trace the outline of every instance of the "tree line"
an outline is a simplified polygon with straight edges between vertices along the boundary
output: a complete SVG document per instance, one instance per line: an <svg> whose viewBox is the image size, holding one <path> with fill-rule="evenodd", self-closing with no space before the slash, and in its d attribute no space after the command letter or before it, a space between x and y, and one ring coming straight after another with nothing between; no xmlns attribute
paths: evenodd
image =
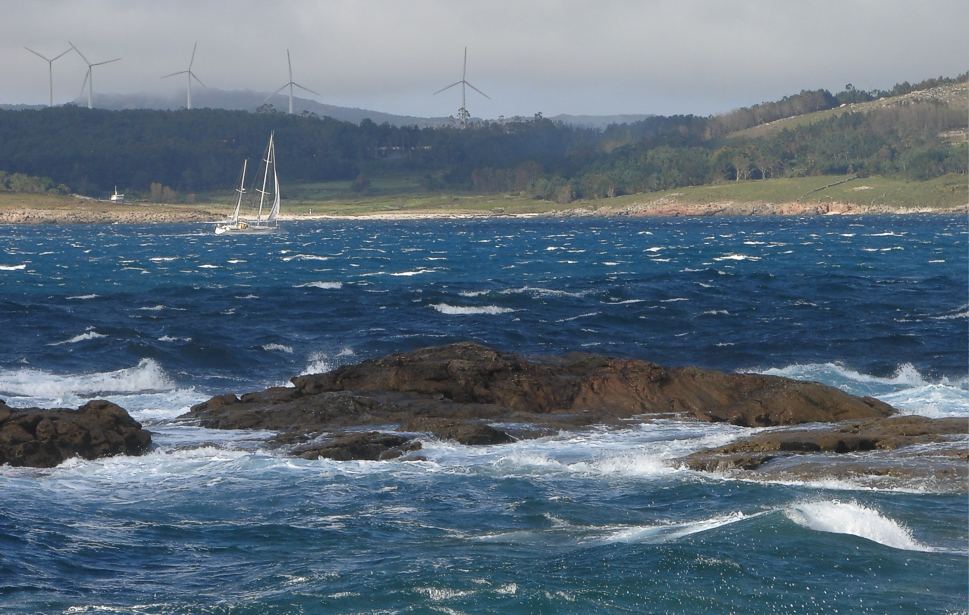
<svg viewBox="0 0 969 615"><path fill-rule="evenodd" d="M601 130L564 125L540 116L480 124L468 129L397 127L365 120L358 125L326 118L282 114L267 106L259 113L213 109L170 111L146 110L109 111L68 106L39 110L0 111L0 190L105 193L116 185L123 191L168 200L182 194L230 188L237 179L244 157L256 164L270 132L275 130L280 174L287 183L351 180L356 189L365 190L371 179L389 174L423 176L425 188L490 192L518 192L537 198L564 202L583 197L598 198L712 182L845 173L897 175L920 180L952 172L966 173L965 132L960 142L948 143L944 133L966 129L965 110L934 103L916 103L860 113L849 113L756 138L737 138L735 131L780 118L838 106L846 99L871 97L883 92L862 92L848 87L841 93L812 90L716 116L658 116L629 124L613 125ZM893 94L967 79L963 76L895 86Z"/></svg>

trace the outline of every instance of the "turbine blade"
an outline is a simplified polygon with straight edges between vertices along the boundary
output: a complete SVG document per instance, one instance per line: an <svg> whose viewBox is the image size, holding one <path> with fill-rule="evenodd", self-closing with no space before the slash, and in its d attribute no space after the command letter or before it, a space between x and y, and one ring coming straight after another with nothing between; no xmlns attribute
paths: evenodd
<svg viewBox="0 0 969 615"><path fill-rule="evenodd" d="M186 73L187 71L180 71L162 76L161 79L167 78Z"/></svg>
<svg viewBox="0 0 969 615"><path fill-rule="evenodd" d="M272 98L281 92L287 87L289 86L289 83L286 83L274 92L265 98L264 102L267 102Z"/></svg>
<svg viewBox="0 0 969 615"><path fill-rule="evenodd" d="M27 47L24 47L24 49L37 56L46 61L51 62L52 60L33 50Z"/></svg>
<svg viewBox="0 0 969 615"><path fill-rule="evenodd" d="M462 80L466 80L467 58L467 46L465 46L464 51L464 58L462 76Z"/></svg>
<svg viewBox="0 0 969 615"><path fill-rule="evenodd" d="M451 84L433 93L435 95L436 95L449 89L456 86L461 84L464 81L458 81L456 82Z"/></svg>
<svg viewBox="0 0 969 615"><path fill-rule="evenodd" d="M464 82L466 85L480 94L484 96L490 100L492 98L468 82Z"/></svg>
<svg viewBox="0 0 969 615"><path fill-rule="evenodd" d="M302 85L298 83L294 82L293 83L294 86L301 89L321 97L321 94Z"/></svg>
<svg viewBox="0 0 969 615"><path fill-rule="evenodd" d="M289 73L289 78L290 82L293 82L292 69L290 53L289 49L287 49L287 58Z"/></svg>
<svg viewBox="0 0 969 615"><path fill-rule="evenodd" d="M123 58L118 57L120 58L116 58L109 60L91 64L91 66L95 66L107 64L119 61Z"/></svg>
<svg viewBox="0 0 969 615"><path fill-rule="evenodd" d="M189 71L191 71L192 66L194 62L194 58L196 54L197 46L197 40L193 46L193 50L189 66Z"/></svg>
<svg viewBox="0 0 969 615"><path fill-rule="evenodd" d="M192 78L202 86L207 88L207 84L206 86L193 72L189 71L189 75L191 79Z"/></svg>
<svg viewBox="0 0 969 615"><path fill-rule="evenodd" d="M69 41L69 44L74 51L84 60L84 62L90 66L90 63L86 57L73 43Z"/></svg>
<svg viewBox="0 0 969 615"><path fill-rule="evenodd" d="M58 59L71 51L70 47L68 49L59 54L50 60L52 62Z"/></svg>

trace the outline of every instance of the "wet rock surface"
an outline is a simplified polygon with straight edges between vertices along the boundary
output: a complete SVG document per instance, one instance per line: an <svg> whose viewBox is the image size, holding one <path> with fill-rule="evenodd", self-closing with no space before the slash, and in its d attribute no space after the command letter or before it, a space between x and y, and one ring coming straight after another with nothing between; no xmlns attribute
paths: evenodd
<svg viewBox="0 0 969 615"><path fill-rule="evenodd" d="M630 417L668 415L748 426L765 426L884 417L895 412L890 406L872 398L859 398L821 384L754 374L733 374L691 367L667 368L651 362L579 353L535 360L466 342L381 357L329 372L292 378L293 387L277 387L238 396L230 394L218 396L198 405L181 417L206 427L224 429L263 429L281 432L276 441L281 443L362 426L379 426L386 431L417 432L466 444L498 444L515 440L506 431L488 423L523 423L540 428L567 429L596 424L615 424Z"/></svg>
<svg viewBox="0 0 969 615"><path fill-rule="evenodd" d="M53 467L74 456L90 460L115 455L141 455L151 446L151 435L121 407L103 400L95 400L86 403L76 410L62 409L12 409L0 400L0 465L40 467Z"/></svg>

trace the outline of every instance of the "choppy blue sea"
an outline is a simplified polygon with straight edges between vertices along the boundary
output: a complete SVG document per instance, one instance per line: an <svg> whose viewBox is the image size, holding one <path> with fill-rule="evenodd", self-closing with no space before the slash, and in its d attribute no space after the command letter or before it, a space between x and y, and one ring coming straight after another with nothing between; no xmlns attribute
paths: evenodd
<svg viewBox="0 0 969 615"><path fill-rule="evenodd" d="M422 462L341 462L292 459L263 448L264 433L215 431L175 424L170 420L212 394L253 390L382 354L467 339L530 355L585 351L811 379L884 400L911 414L969 417L969 272L966 217L829 217L805 218L606 219L289 222L282 236L223 237L203 225L0 226L0 397L12 406L75 406L94 396L115 400L154 432L155 449L143 457L68 462L50 470L0 467L0 612L21 613L965 613L969 599L969 509L965 489L886 477L755 483L692 472L670 462L678 456L740 437L742 427L669 421L563 434L491 448L429 441Z"/></svg>

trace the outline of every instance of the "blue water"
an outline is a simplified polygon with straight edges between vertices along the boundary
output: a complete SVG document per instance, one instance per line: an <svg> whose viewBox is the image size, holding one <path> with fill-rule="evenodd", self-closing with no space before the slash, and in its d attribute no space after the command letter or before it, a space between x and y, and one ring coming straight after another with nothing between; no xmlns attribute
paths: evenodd
<svg viewBox="0 0 969 615"><path fill-rule="evenodd" d="M0 612L238 613L297 612L726 612L805 613L962 612L969 598L969 512L964 489L889 478L754 483L695 473L670 463L676 457L741 436L742 428L668 421L616 430L593 429L492 448L426 442L424 463L293 460L262 447L266 433L206 431L170 420L212 394L285 383L291 377L391 352L468 339L531 355L579 350L813 379L884 400L911 414L969 417L969 269L965 217L825 217L800 219L611 219L288 223L284 236L215 237L202 225L0 227L0 397L12 405L74 406L94 396L119 402L155 433L156 448L145 457L68 462L52 470L0 468Z"/></svg>

